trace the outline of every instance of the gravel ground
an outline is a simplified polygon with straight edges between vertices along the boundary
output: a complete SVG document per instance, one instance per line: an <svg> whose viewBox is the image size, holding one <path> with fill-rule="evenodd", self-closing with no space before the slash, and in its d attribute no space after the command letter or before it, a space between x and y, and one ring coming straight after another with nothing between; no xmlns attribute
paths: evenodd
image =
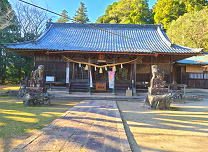
<svg viewBox="0 0 208 152"><path fill-rule="evenodd" d="M172 104L171 110L151 110L144 106L143 102L119 101L117 102L122 116L124 121L125 127L128 135L132 150L136 152L140 151L145 152L149 151L176 152L203 152L207 151L208 139L208 99L205 99L201 101L188 101L182 104Z"/></svg>

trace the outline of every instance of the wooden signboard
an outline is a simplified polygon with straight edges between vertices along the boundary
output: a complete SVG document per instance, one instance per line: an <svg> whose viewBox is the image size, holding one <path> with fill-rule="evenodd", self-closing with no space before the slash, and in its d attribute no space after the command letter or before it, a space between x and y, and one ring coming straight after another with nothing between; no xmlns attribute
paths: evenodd
<svg viewBox="0 0 208 152"><path fill-rule="evenodd" d="M98 58L98 62L106 62L105 55L103 54L99 54Z"/></svg>
<svg viewBox="0 0 208 152"><path fill-rule="evenodd" d="M203 67L199 66L186 66L186 72L195 73L203 73L203 69L204 71Z"/></svg>
<svg viewBox="0 0 208 152"><path fill-rule="evenodd" d="M96 82L96 91L106 91L106 83L102 82Z"/></svg>
<svg viewBox="0 0 208 152"><path fill-rule="evenodd" d="M98 59L99 60L105 60L105 55L103 54L99 54Z"/></svg>
<svg viewBox="0 0 208 152"><path fill-rule="evenodd" d="M46 76L46 82L54 82L55 81L55 77L53 76Z"/></svg>

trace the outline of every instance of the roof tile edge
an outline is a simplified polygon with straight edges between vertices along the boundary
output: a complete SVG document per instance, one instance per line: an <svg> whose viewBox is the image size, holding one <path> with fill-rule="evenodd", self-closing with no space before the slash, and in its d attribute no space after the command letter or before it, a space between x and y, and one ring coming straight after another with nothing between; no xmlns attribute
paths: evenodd
<svg viewBox="0 0 208 152"><path fill-rule="evenodd" d="M158 26L157 30L159 34L160 35L162 40L170 47L173 47L175 45L179 46L183 48L189 49L194 52L199 53L201 52L202 53L204 49L205 48L192 48L180 45L172 43L171 42L168 37L161 28L162 27Z"/></svg>
<svg viewBox="0 0 208 152"><path fill-rule="evenodd" d="M157 31L163 41L170 47L172 47L172 45L173 45L169 39L168 40L166 35L165 37L165 34L163 30L162 30L160 26L158 26Z"/></svg>
<svg viewBox="0 0 208 152"><path fill-rule="evenodd" d="M26 44L30 43L37 44L38 40L39 41L46 36L47 33L49 32L53 25L51 23L50 26L47 28L45 30L37 39L27 41L12 43L3 43L4 48L6 48L10 49L9 45L10 46L13 46L22 44Z"/></svg>

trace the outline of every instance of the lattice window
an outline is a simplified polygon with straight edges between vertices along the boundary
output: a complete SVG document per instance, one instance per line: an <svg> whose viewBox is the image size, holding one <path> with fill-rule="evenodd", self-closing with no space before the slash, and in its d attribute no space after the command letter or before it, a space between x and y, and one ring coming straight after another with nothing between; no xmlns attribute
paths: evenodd
<svg viewBox="0 0 208 152"><path fill-rule="evenodd" d="M202 73L189 73L189 78L192 79L203 79L203 75L205 74Z"/></svg>

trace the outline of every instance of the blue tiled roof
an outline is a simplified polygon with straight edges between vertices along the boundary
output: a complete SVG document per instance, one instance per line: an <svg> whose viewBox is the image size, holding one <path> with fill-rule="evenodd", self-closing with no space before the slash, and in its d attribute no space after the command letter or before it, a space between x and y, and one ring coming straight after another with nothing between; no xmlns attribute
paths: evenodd
<svg viewBox="0 0 208 152"><path fill-rule="evenodd" d="M113 52L136 53L196 53L201 51L203 49L195 49L184 47L177 45L171 43L164 32L161 29L159 25L150 25L128 24L91 24L67 23L51 23L49 29L38 39L34 41L6 45L7 48L12 49L29 49L36 50L42 49L52 51L89 51L96 52L94 51L103 52ZM93 28L98 27L99 29Z"/></svg>
<svg viewBox="0 0 208 152"><path fill-rule="evenodd" d="M195 56L184 59L183 60L177 61L177 63L184 64L191 64L204 65L208 65L208 55L202 55L200 56Z"/></svg>

